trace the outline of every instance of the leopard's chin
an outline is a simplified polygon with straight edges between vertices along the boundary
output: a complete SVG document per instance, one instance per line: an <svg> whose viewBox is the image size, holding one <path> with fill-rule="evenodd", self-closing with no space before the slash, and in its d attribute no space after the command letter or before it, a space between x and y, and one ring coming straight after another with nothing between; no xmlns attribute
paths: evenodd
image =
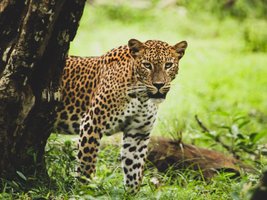
<svg viewBox="0 0 267 200"><path fill-rule="evenodd" d="M151 98L148 100L157 106L159 106L159 104L163 102L165 99L163 98L156 98L158 99L154 98Z"/></svg>

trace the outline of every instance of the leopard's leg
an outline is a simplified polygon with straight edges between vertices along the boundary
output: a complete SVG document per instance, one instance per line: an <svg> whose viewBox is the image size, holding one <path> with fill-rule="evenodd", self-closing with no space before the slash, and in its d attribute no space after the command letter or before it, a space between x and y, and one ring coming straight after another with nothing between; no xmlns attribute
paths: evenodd
<svg viewBox="0 0 267 200"><path fill-rule="evenodd" d="M142 182L143 175L145 162L147 156L149 139L151 130L156 119L157 111L157 107L153 104L143 104L144 109L139 111L133 116L127 124L123 131L124 132L123 137L121 152L122 167L124 174L124 184L127 192L136 193L139 189Z"/></svg>
<svg viewBox="0 0 267 200"><path fill-rule="evenodd" d="M126 191L132 193L136 193L139 189L140 185L142 182L143 172L144 168L145 160L147 156L147 148L149 141L149 132L143 133L138 132L138 130L132 130L123 135L123 141L121 153L122 164L122 168L124 173L124 184L126 188Z"/></svg>
<svg viewBox="0 0 267 200"><path fill-rule="evenodd" d="M77 169L79 175L84 175L88 178L90 178L93 173L95 173L95 167L97 158L97 154L99 149L100 144L100 140L102 136L100 129L97 125L93 123L93 119L91 121L89 116L85 116L81 121L80 130L80 136L78 146L78 157L79 165Z"/></svg>

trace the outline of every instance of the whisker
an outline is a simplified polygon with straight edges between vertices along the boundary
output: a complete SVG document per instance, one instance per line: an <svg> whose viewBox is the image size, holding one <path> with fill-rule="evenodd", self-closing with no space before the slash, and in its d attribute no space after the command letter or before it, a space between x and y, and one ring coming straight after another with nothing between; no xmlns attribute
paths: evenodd
<svg viewBox="0 0 267 200"><path fill-rule="evenodd" d="M170 90L166 89L164 90L163 88L161 91L162 93L166 93Z"/></svg>
<svg viewBox="0 0 267 200"><path fill-rule="evenodd" d="M142 90L136 91L138 90L133 90L131 91L127 91L128 94L132 94L137 93L139 94L146 93L146 92Z"/></svg>
<svg viewBox="0 0 267 200"><path fill-rule="evenodd" d="M151 86L147 86L148 89L155 89L155 87Z"/></svg>
<svg viewBox="0 0 267 200"><path fill-rule="evenodd" d="M146 88L142 87L133 87L126 89L129 91L136 90L143 91L141 90L146 90Z"/></svg>
<svg viewBox="0 0 267 200"><path fill-rule="evenodd" d="M169 90L171 88L169 87L165 87L161 88L161 90Z"/></svg>
<svg viewBox="0 0 267 200"><path fill-rule="evenodd" d="M129 86L128 89L129 90L134 90L139 89L140 90L144 90L147 88L144 86L137 85L133 86Z"/></svg>
<svg viewBox="0 0 267 200"><path fill-rule="evenodd" d="M145 86L143 85L129 85L131 84L127 85L129 88L145 88Z"/></svg>
<svg viewBox="0 0 267 200"><path fill-rule="evenodd" d="M133 87L129 87L127 90L127 93L130 94L137 94L138 92L138 95L146 94L147 89L145 88L147 87L141 86L131 86Z"/></svg>

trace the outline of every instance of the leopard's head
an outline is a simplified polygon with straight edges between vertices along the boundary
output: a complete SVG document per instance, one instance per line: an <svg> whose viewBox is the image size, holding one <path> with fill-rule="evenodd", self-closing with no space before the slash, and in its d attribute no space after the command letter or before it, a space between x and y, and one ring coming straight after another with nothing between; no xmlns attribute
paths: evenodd
<svg viewBox="0 0 267 200"><path fill-rule="evenodd" d="M170 83L175 77L178 73L179 65L179 61L183 56L187 47L187 41L182 41L172 46L165 42L154 40L149 40L143 43L135 39L131 39L128 43L130 53L134 60L134 66L138 82L144 86L145 86L148 97L152 99L165 99L166 95L170 88Z"/></svg>

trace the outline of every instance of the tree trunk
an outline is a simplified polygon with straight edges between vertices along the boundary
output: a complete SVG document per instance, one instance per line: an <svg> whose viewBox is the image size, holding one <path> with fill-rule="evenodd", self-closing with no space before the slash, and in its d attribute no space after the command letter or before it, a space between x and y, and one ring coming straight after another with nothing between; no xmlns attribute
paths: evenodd
<svg viewBox="0 0 267 200"><path fill-rule="evenodd" d="M0 93L0 177L10 179L16 178L19 174L23 173L26 177L45 172L44 157L44 149L55 119L55 110L58 100L56 93L58 89L60 76L65 62L65 57L68 51L70 42L75 36L79 21L83 11L85 0L2 0L0 3Z"/></svg>

